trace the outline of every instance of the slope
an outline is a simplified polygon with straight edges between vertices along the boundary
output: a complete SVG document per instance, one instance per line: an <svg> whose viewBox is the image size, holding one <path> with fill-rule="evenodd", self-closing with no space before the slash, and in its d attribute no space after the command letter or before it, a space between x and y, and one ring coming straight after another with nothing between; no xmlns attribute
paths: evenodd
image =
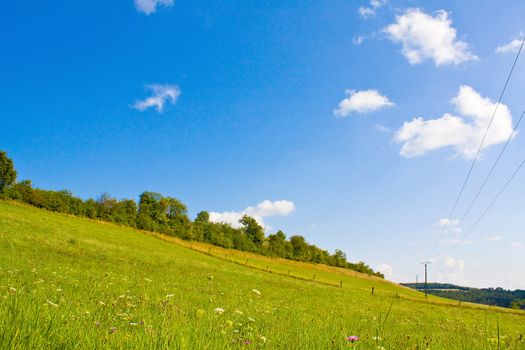
<svg viewBox="0 0 525 350"><path fill-rule="evenodd" d="M223 349L254 348L283 349L341 349L353 346L362 349L403 349L407 348L458 349L487 349L497 345L514 350L525 347L525 318L522 313L473 305L457 307L457 302L433 297L427 301L418 292L378 279L339 269L268 258L179 241L166 237L158 237L125 227L57 214L8 202L0 202L0 349L62 348L93 349L97 348L192 349ZM351 344L347 339L351 335L358 335L360 340Z"/></svg>

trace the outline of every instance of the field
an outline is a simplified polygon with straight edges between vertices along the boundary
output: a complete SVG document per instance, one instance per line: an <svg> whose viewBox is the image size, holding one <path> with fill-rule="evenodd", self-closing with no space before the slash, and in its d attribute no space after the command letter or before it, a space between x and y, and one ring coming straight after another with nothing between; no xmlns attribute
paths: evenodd
<svg viewBox="0 0 525 350"><path fill-rule="evenodd" d="M17 204L0 201L0 349L263 349L525 349L525 314L518 311L492 308L431 297L427 301L421 293L379 279L340 269L269 258L151 234L110 224L56 214ZM360 340L353 342L347 340L347 336L358 336Z"/></svg>

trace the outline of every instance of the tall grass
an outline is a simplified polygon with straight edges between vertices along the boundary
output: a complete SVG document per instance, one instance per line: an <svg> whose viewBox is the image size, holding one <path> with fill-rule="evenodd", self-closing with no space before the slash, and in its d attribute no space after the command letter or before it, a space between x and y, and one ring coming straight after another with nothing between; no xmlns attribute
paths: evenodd
<svg viewBox="0 0 525 350"><path fill-rule="evenodd" d="M61 215L0 201L0 349L337 349L525 349L525 315L500 309L449 305L449 301L437 298L425 300L421 294L382 280L340 269L275 259L199 245L187 246L188 242L168 242L132 229ZM361 339L351 344L347 339L351 334Z"/></svg>

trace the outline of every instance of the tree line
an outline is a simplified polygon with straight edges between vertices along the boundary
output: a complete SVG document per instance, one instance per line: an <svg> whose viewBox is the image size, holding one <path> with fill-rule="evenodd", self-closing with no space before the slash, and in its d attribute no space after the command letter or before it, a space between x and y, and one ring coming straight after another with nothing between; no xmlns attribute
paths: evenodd
<svg viewBox="0 0 525 350"><path fill-rule="evenodd" d="M157 232L187 240L203 242L226 248L252 252L269 256L341 267L384 278L383 274L376 272L363 262L354 263L348 262L345 253L337 248L333 254L307 242L302 235L293 235L288 239L282 230L266 236L263 227L252 217L245 215L240 219L241 228L235 228L226 223L211 222L208 211L200 211L193 221L189 218L186 205L176 198L162 195L158 193L146 191L139 196L138 203L131 199L119 200L106 193L95 199L82 200L76 197L68 190L57 191L34 188L30 180L16 181L17 174L12 161L5 152L0 151L0 199L19 201L46 210L115 223L148 231Z"/></svg>
<svg viewBox="0 0 525 350"><path fill-rule="evenodd" d="M461 301L489 305L525 310L525 290L506 290L502 288L474 288L459 286L451 284L435 283L428 283L428 293L431 294L442 297ZM424 290L426 286L422 283L403 283L402 285L419 290Z"/></svg>

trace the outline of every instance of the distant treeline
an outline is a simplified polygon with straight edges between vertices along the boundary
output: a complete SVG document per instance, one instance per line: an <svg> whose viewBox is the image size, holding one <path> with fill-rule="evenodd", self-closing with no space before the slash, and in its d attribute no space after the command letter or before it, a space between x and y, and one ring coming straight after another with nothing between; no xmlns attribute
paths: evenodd
<svg viewBox="0 0 525 350"><path fill-rule="evenodd" d="M12 160L8 158L5 152L0 151L0 199L20 201L47 210L116 223L148 231L157 232L184 239L209 243L218 246L252 252L270 256L341 267L384 278L383 274L376 272L363 262L349 263L343 250L336 250L333 254L306 242L305 238L299 235L293 235L288 240L282 230L266 236L263 227L252 217L245 215L240 220L241 228L235 228L225 223L214 223L209 220L209 212L200 211L194 221L189 218L186 205L176 198L164 196L154 192L144 192L140 195L138 203L130 199L117 200L108 194L103 194L96 199L83 200L76 197L68 190L56 191L33 188L30 180L16 182L16 173Z"/></svg>
<svg viewBox="0 0 525 350"><path fill-rule="evenodd" d="M482 304L525 310L525 290L517 290L513 291L500 288L484 288L482 289L459 286L451 284L429 283L428 286L428 293L434 295L451 299ZM405 286L415 289L424 290L425 287L423 283L416 284L414 283L404 283Z"/></svg>

